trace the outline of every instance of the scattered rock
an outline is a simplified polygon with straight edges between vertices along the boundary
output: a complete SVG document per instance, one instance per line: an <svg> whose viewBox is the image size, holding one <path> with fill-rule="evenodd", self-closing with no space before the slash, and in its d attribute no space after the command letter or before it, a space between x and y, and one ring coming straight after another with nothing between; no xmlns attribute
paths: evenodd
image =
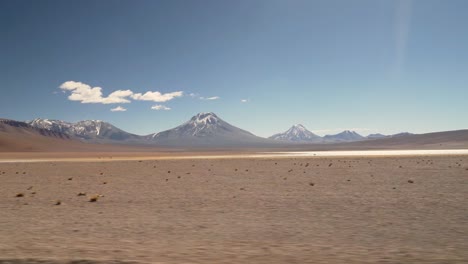
<svg viewBox="0 0 468 264"><path fill-rule="evenodd" d="M86 193L82 192L80 192L76 195L79 196L86 196Z"/></svg>
<svg viewBox="0 0 468 264"><path fill-rule="evenodd" d="M327 166L331 167L333 164L334 163L331 163Z"/></svg>
<svg viewBox="0 0 468 264"><path fill-rule="evenodd" d="M412 180L408 180L408 183L414 183L414 181Z"/></svg>
<svg viewBox="0 0 468 264"><path fill-rule="evenodd" d="M24 194L22 193L18 193L14 196L17 197L24 197Z"/></svg>
<svg viewBox="0 0 468 264"><path fill-rule="evenodd" d="M100 196L99 195L96 195L89 197L89 202L97 202Z"/></svg>
<svg viewBox="0 0 468 264"><path fill-rule="evenodd" d="M315 184L311 182L312 183L309 183L310 186L314 186Z"/></svg>
<svg viewBox="0 0 468 264"><path fill-rule="evenodd" d="M29 190L30 190L34 187L32 186L31 186L26 189Z"/></svg>
<svg viewBox="0 0 468 264"><path fill-rule="evenodd" d="M57 200L54 205L60 205L63 203L59 200Z"/></svg>
<svg viewBox="0 0 468 264"><path fill-rule="evenodd" d="M171 173L170 169L167 173Z"/></svg>
<svg viewBox="0 0 468 264"><path fill-rule="evenodd" d="M70 181L74 179L71 177L67 179Z"/></svg>

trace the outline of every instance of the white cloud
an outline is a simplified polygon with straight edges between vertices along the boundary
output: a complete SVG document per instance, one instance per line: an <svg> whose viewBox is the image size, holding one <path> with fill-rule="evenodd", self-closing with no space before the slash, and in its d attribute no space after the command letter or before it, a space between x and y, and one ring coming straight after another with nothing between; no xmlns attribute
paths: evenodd
<svg viewBox="0 0 468 264"><path fill-rule="evenodd" d="M199 99L204 100L217 100L221 98L218 96L213 96L211 97L199 97Z"/></svg>
<svg viewBox="0 0 468 264"><path fill-rule="evenodd" d="M117 106L117 107L110 109L110 111L115 112L123 112L128 110L120 106Z"/></svg>
<svg viewBox="0 0 468 264"><path fill-rule="evenodd" d="M100 103L104 104L125 103L130 103L130 100L125 99L134 93L129 90L118 90L112 93L107 97L103 97L102 91L102 87L92 87L86 84L79 82L72 81L68 81L61 84L59 88L65 91L68 91L72 93L68 97L69 100L74 101L78 101L82 103Z"/></svg>
<svg viewBox="0 0 468 264"><path fill-rule="evenodd" d="M156 110L170 110L172 109L163 105L155 105L151 107L151 109Z"/></svg>
<svg viewBox="0 0 468 264"><path fill-rule="evenodd" d="M140 93L133 94L131 97L135 100L147 101L160 102L164 102L169 101L177 97L179 97L183 96L183 92L179 91L168 93L163 94L157 91L155 92L149 91L145 93L144 94Z"/></svg>
<svg viewBox="0 0 468 264"><path fill-rule="evenodd" d="M241 99L241 103L247 103L248 101L248 99Z"/></svg>
<svg viewBox="0 0 468 264"><path fill-rule="evenodd" d="M106 104L116 103L123 102L129 103L130 101L124 98L131 96L134 93L130 90L118 90L113 92L107 96L109 97L103 98L103 103Z"/></svg>
<svg viewBox="0 0 468 264"><path fill-rule="evenodd" d="M118 90L111 93L106 97L103 96L102 89L101 87L91 87L90 85L80 82L68 81L61 84L59 87L64 93L70 92L68 99L72 101L78 101L82 103L97 103L106 104L131 103L130 99L142 101L165 102L169 101L175 98L183 96L183 91L179 91L167 93L149 91L144 93L135 93L130 90Z"/></svg>

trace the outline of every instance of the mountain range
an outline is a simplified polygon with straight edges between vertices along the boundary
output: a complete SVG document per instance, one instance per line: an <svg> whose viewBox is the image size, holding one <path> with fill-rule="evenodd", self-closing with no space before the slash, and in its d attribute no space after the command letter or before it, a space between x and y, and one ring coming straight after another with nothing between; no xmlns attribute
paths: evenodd
<svg viewBox="0 0 468 264"><path fill-rule="evenodd" d="M340 133L331 135L325 135L323 138L317 135L310 131L301 124L296 124L298 125L294 125L285 132L276 134L269 137L270 139L283 141L287 142L308 143L330 143L349 142L353 142L365 140L379 139L384 138L402 136L408 135L412 135L411 133L405 132L393 135L371 134L366 137L363 136L354 131L346 130Z"/></svg>
<svg viewBox="0 0 468 264"><path fill-rule="evenodd" d="M356 132L347 130L337 134L321 137L308 130L302 125L298 124L293 126L283 133L279 133L267 138L262 138L228 123L212 112L207 113L200 113L194 116L189 120L177 127L164 131L147 135L136 135L122 130L109 123L98 120L89 120L73 123L60 120L44 119L39 118L26 122L4 119L0 119L0 137L0 145L11 145L13 138L28 138L28 142L41 141L42 137L76 142L133 145L140 145L170 147L273 147L281 148L308 145L332 145L350 143L371 142L367 144L379 144L379 142L393 142L392 139L397 139L402 142L412 136L418 136L406 132L393 135L372 134L366 137L360 135ZM439 142L442 137L438 137Z"/></svg>
<svg viewBox="0 0 468 264"><path fill-rule="evenodd" d="M46 130L62 133L80 139L92 142L105 142L110 141L133 142L137 142L142 141L143 137L123 131L109 123L99 120L87 120L74 123L57 120L42 119L38 118L31 121L27 121L26 123L33 127Z"/></svg>

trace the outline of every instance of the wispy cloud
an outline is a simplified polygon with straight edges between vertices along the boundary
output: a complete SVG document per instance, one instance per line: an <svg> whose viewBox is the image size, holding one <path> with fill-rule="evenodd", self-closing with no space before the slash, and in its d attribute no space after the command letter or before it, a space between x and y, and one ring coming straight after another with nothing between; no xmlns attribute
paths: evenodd
<svg viewBox="0 0 468 264"><path fill-rule="evenodd" d="M163 105L155 105L151 107L151 109L156 110L167 110L165 111L170 110L172 109L168 107Z"/></svg>
<svg viewBox="0 0 468 264"><path fill-rule="evenodd" d="M127 111L127 109L120 106L117 106L117 107L110 109L110 111L115 112L122 112Z"/></svg>
<svg viewBox="0 0 468 264"><path fill-rule="evenodd" d="M250 100L246 99L241 99L241 101L240 99L241 103L246 103Z"/></svg>
<svg viewBox="0 0 468 264"><path fill-rule="evenodd" d="M149 91L143 94L139 93L134 94L130 97L135 100L147 101L160 102L164 102L169 101L177 97L179 97L183 96L183 92L182 91L178 91L169 93L164 93L164 94L157 91L155 92Z"/></svg>
<svg viewBox="0 0 468 264"><path fill-rule="evenodd" d="M199 99L204 100L217 100L221 98L218 96L213 96L211 97L199 97Z"/></svg>
<svg viewBox="0 0 468 264"><path fill-rule="evenodd" d="M68 81L61 84L59 88L65 91L68 91L72 93L68 97L69 100L74 101L78 101L82 103L99 103L103 104L126 103L131 103L127 98L133 94L131 90L118 90L110 94L106 97L103 96L102 89L101 87L92 87L89 85L79 82L72 81Z"/></svg>

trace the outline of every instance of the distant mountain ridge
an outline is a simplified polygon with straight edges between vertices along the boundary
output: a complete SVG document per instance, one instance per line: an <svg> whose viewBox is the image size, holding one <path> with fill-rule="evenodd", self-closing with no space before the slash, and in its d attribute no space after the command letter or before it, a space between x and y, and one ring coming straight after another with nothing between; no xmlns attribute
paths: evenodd
<svg viewBox="0 0 468 264"><path fill-rule="evenodd" d="M123 131L109 123L99 120L87 120L74 123L59 120L45 119L38 118L31 121L24 122L0 118L0 149L21 149L26 150L53 149L67 149L66 145L81 148L88 148L82 141L86 143L95 143L154 146L184 148L215 148L228 149L232 147L253 148L284 148L301 149L305 148L326 149L354 147L369 148L408 146L417 146L417 144L439 148L443 146L452 146L468 140L468 130L436 132L416 135L406 132L391 135L373 134L364 137L356 132L347 130L334 135L318 136L308 130L302 125L295 125L283 133L279 133L267 138L263 138L227 123L212 112L196 114L186 122L172 129L144 136L137 135Z"/></svg>
<svg viewBox="0 0 468 264"><path fill-rule="evenodd" d="M248 145L248 144L259 145L272 144L272 145L292 143L296 144L301 143L329 143L350 142L401 136L412 135L406 132L388 136L380 134L374 134L364 137L354 131L346 130L338 134L321 137L315 134L300 124L294 125L285 132L276 134L267 138L258 137L247 131L236 127L226 122L220 118L214 113L210 112L198 113L186 122L172 129L144 136L136 135L125 131L116 127L110 123L99 120L86 120L73 123L60 120L37 118L31 121L24 122L34 128L49 131L88 142L97 143L148 144L152 145L173 146L192 146L196 145L205 146L225 146Z"/></svg>
<svg viewBox="0 0 468 264"><path fill-rule="evenodd" d="M99 120L87 120L74 123L57 120L52 120L38 118L28 122L30 126L38 128L66 134L72 137L76 137L80 139L91 141L104 141L108 140L115 141L123 141L132 140L137 141L142 139L142 137L124 131L116 127L109 123Z"/></svg>
<svg viewBox="0 0 468 264"><path fill-rule="evenodd" d="M366 138L354 131L346 130L342 132L334 135L327 135L323 137L324 141L327 142L350 142L363 140Z"/></svg>
<svg viewBox="0 0 468 264"><path fill-rule="evenodd" d="M63 139L70 139L70 136L65 133L63 133L59 131L54 131L46 129L40 128L39 128L32 126L26 122L19 121L7 119L0 119L0 131L2 131L6 132L7 130L11 130L12 128L17 129L19 129L19 131L23 131L37 134L48 137L53 137Z"/></svg>

